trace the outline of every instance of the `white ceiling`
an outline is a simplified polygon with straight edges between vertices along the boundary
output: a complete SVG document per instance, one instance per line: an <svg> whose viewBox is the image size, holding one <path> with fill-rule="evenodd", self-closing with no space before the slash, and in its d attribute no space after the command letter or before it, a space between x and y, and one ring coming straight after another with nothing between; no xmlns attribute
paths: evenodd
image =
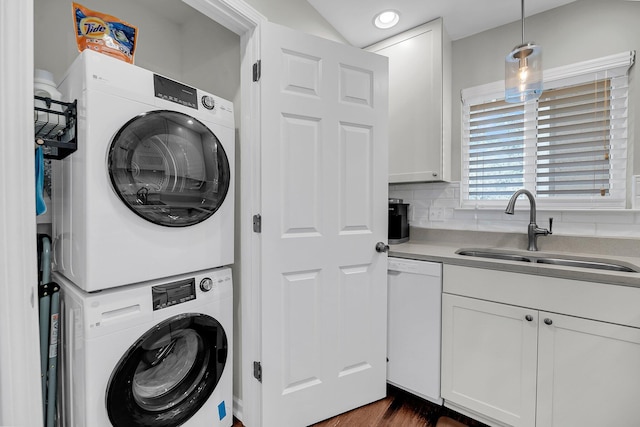
<svg viewBox="0 0 640 427"><path fill-rule="evenodd" d="M349 43L357 47L365 47L441 16L446 29L451 38L455 40L512 22L521 20L521 1L517 0L307 0ZM533 15L570 3L575 0L526 0L525 5L525 16ZM390 8L400 13L400 23L395 27L384 31L373 26L373 21L376 14ZM526 21L525 23L525 39L526 37Z"/></svg>

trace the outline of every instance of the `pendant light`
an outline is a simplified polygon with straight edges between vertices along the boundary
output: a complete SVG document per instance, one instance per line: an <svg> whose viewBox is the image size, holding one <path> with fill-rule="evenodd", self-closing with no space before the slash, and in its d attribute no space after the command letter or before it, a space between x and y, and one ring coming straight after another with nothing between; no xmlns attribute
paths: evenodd
<svg viewBox="0 0 640 427"><path fill-rule="evenodd" d="M505 58L505 101L511 103L517 103L524 102L538 98L542 92L543 88L542 61L542 51L541 47L532 42L524 43L524 0L521 1L522 43L514 48Z"/></svg>

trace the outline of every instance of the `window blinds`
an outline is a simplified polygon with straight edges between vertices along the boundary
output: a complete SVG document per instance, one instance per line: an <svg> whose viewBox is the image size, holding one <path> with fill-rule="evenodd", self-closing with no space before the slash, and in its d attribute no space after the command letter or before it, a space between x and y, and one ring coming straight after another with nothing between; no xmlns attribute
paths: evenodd
<svg viewBox="0 0 640 427"><path fill-rule="evenodd" d="M469 198L475 200L506 199L516 190L524 186L524 157L525 151L524 138L527 125L525 115L524 105L513 105L500 100L471 106L469 110L468 124L467 129L469 141L467 170L469 183Z"/></svg>
<svg viewBox="0 0 640 427"><path fill-rule="evenodd" d="M615 139L615 130L626 126L627 79L618 77L607 79L545 91L538 102L538 119L536 173L536 193L538 197L580 197L584 195L605 197L611 195L613 159L626 160L626 154L616 150L620 145L621 141Z"/></svg>
<svg viewBox="0 0 640 427"><path fill-rule="evenodd" d="M463 117L462 174L461 190L462 206L491 206L510 197L513 192L521 188L528 188L540 200L557 206L578 207L624 207L626 191L628 82L627 71L634 61L635 52L619 54L545 72L545 90L539 100L523 104L508 104L503 101L503 84L500 82L463 90Z"/></svg>

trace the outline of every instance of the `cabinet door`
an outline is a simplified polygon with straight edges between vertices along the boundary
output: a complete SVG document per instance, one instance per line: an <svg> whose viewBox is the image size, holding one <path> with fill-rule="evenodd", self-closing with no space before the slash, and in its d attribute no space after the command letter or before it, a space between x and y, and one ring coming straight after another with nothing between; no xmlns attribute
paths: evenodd
<svg viewBox="0 0 640 427"><path fill-rule="evenodd" d="M449 166L445 166L444 161L449 162L450 150L450 69L450 42L443 27L442 19L437 19L368 47L367 50L389 57L389 183L440 181L449 179Z"/></svg>
<svg viewBox="0 0 640 427"><path fill-rule="evenodd" d="M640 335L640 329L555 314L539 312L539 362L537 427L564 427L569 426L592 427L612 426L621 427L637 427L640 423Z"/></svg>
<svg viewBox="0 0 640 427"><path fill-rule="evenodd" d="M443 300L442 362L442 396L446 402L451 402L463 409L488 417L509 425L533 427L535 423L536 399L537 329L537 311L519 307L445 294Z"/></svg>

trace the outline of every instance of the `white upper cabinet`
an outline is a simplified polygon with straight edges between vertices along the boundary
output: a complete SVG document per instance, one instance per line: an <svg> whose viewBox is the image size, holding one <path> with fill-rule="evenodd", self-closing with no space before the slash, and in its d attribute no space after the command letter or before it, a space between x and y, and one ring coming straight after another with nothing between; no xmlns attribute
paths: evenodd
<svg viewBox="0 0 640 427"><path fill-rule="evenodd" d="M389 57L389 183L444 181L450 180L451 123L451 42L443 26L443 20L439 18L368 47L367 50Z"/></svg>

